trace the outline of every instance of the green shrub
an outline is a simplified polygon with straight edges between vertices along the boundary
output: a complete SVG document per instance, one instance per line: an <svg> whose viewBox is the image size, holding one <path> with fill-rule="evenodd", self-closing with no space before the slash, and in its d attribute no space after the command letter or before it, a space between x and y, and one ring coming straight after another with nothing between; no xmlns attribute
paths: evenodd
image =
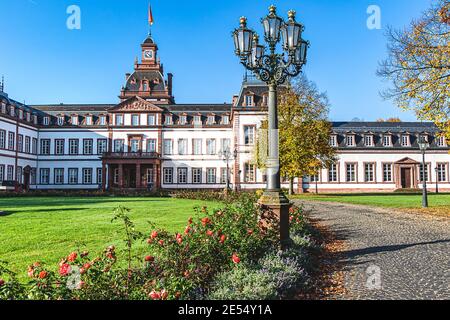
<svg viewBox="0 0 450 320"><path fill-rule="evenodd" d="M238 266L230 271L220 274L214 282L213 287L207 298L211 300L271 300L276 299L277 295L276 285L270 275L254 268L245 266Z"/></svg>

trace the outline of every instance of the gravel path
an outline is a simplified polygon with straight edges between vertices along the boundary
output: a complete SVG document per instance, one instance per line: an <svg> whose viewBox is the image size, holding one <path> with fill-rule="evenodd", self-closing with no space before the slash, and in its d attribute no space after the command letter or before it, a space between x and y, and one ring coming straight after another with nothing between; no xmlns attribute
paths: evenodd
<svg viewBox="0 0 450 320"><path fill-rule="evenodd" d="M355 299L450 299L450 219L442 217L422 216L360 206L343 204L296 201L297 205L303 203L310 212L310 216L315 219L320 219L322 224L328 227L336 234L337 238L345 240L346 248L343 252L340 259L343 267L345 286L349 292L343 297L334 298Z"/></svg>

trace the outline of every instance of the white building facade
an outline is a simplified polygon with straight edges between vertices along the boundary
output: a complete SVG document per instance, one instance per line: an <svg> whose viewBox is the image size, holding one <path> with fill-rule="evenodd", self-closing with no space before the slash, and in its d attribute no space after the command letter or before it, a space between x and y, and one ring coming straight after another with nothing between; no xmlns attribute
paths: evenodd
<svg viewBox="0 0 450 320"><path fill-rule="evenodd" d="M259 128L267 113L268 88L264 84L252 81L244 81L239 95L234 96L232 104L177 104L172 94L172 74L165 75L158 56L158 47L149 36L142 44L142 58L135 62L134 72L127 75L117 104L95 105L45 105L27 106L9 98L0 86L0 185L22 184L28 190L105 190L140 189L144 190L211 189L224 189L228 178L233 189L261 189L265 187L265 174L253 165L254 151ZM436 127L429 123L376 123L341 122L333 124L333 134L329 142L337 149L338 159L330 168L323 168L316 177L304 177L295 180L297 192L377 192L421 188L424 177L432 191L436 185L443 191L450 191L449 148ZM422 158L417 142L422 136L430 142L424 170L421 165ZM226 161L223 154L226 149L232 157Z"/></svg>

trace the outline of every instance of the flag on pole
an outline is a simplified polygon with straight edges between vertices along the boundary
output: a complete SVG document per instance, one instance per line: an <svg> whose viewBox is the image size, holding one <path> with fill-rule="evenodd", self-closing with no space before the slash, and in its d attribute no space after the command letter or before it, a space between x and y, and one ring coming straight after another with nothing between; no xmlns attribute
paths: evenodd
<svg viewBox="0 0 450 320"><path fill-rule="evenodd" d="M152 26L154 22L152 11L151 6L149 3L148 17L149 25Z"/></svg>

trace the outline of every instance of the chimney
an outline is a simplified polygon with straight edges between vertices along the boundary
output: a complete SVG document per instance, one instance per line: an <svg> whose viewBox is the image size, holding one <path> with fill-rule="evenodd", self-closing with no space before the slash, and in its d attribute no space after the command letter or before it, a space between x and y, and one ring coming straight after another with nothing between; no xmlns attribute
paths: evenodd
<svg viewBox="0 0 450 320"><path fill-rule="evenodd" d="M173 75L172 73L168 73L167 75L168 79L168 92L171 97L172 95L172 87L173 79Z"/></svg>

